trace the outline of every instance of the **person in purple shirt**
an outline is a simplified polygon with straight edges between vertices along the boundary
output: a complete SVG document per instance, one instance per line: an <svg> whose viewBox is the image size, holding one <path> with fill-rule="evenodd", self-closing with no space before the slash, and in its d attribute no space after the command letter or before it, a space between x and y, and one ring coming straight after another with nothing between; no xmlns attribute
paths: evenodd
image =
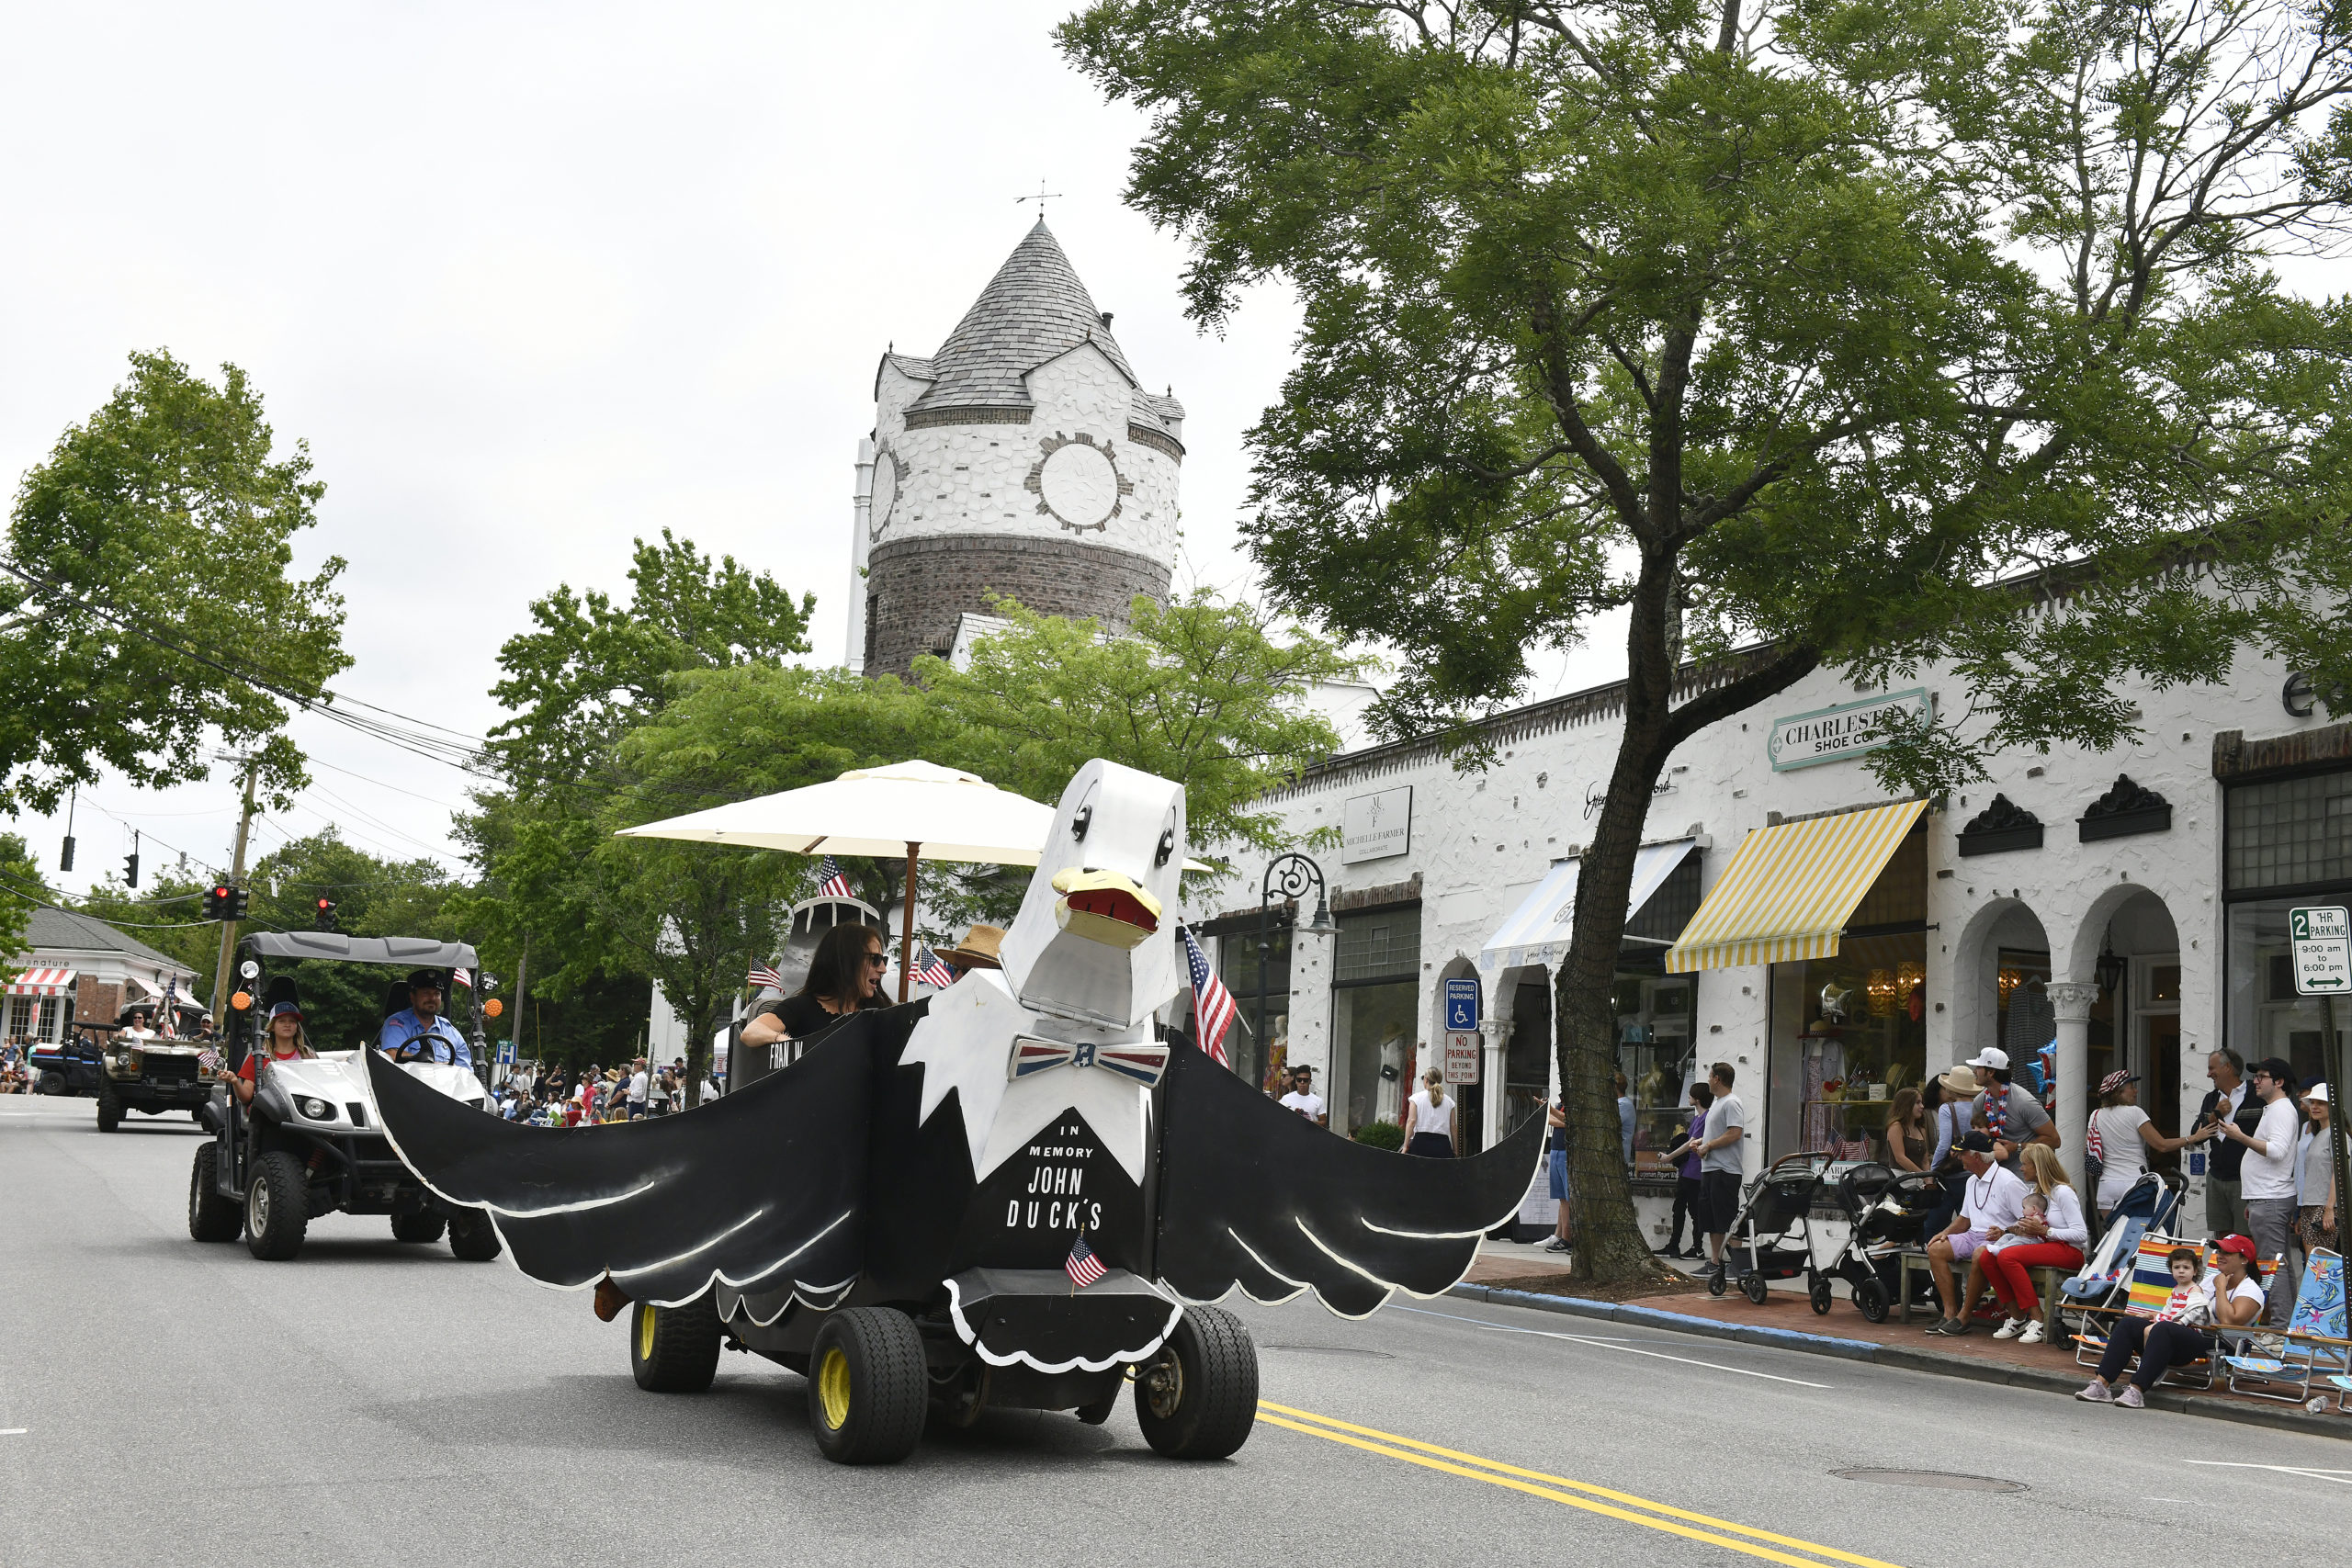
<svg viewBox="0 0 2352 1568"><path fill-rule="evenodd" d="M1678 1141L1662 1156L1665 1162L1677 1168L1677 1179L1671 1233L1664 1247L1655 1249L1657 1255L1669 1258L1697 1258L1703 1255L1698 1221L1701 1156L1694 1148L1703 1135L1705 1118L1713 1097L1711 1086L1702 1080L1690 1086L1689 1100L1693 1109L1688 1123ZM1692 1220L1691 1242L1685 1251L1679 1241L1686 1214Z"/></svg>

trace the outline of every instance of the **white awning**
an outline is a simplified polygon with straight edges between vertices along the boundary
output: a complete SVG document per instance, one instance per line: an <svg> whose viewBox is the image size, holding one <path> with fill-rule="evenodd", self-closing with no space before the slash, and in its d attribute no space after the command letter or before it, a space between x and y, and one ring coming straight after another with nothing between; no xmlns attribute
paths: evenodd
<svg viewBox="0 0 2352 1568"><path fill-rule="evenodd" d="M1480 967L1489 970L1532 964L1554 965L1564 956L1572 937L1575 897L1581 861L1571 859L1555 863L1545 876L1487 941L1480 954ZM1684 838L1643 847L1638 852L1629 891L1629 918L1637 915L1694 846L1694 839Z"/></svg>
<svg viewBox="0 0 2352 1568"><path fill-rule="evenodd" d="M12 997L62 997L67 994L76 978L77 972L71 969L53 967L26 969L6 987L6 995Z"/></svg>

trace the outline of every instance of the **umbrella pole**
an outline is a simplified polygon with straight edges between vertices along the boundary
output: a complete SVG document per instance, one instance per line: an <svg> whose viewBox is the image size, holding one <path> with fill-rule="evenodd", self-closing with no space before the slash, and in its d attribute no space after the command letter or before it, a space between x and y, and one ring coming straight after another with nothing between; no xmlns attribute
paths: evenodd
<svg viewBox="0 0 2352 1568"><path fill-rule="evenodd" d="M899 1001L903 1004L909 999L912 961L913 918L916 896L919 842L909 842L907 848L905 890L902 918L901 964L899 988Z"/></svg>

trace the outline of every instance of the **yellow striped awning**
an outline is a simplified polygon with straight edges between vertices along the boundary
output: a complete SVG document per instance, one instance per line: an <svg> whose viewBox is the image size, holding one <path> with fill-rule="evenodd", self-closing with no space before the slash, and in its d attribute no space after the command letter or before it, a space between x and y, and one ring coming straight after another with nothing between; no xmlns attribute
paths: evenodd
<svg viewBox="0 0 2352 1568"><path fill-rule="evenodd" d="M1918 800L1772 826L1750 833L1664 960L1666 972L1678 973L1835 955L1847 920L1927 806Z"/></svg>

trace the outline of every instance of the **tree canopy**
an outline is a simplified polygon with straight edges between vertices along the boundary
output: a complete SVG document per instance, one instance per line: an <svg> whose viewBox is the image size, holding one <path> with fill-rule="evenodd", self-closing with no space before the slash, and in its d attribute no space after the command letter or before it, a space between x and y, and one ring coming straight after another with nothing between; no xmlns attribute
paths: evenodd
<svg viewBox="0 0 2352 1568"><path fill-rule="evenodd" d="M1966 682L1970 701L1891 739L1871 763L1896 788L1946 790L2002 748L2062 740L2103 750L2135 731L2125 674L2165 683L2217 679L2246 641L2343 678L2352 305L2288 292L2270 258L2341 243L2352 180L2352 14L2290 0L2161 0L2128 7L2061 0L1623 4L1623 0L1098 0L1061 29L1065 51L1105 92L1150 114L1127 197L1192 243L1191 310L1217 321L1254 280L1281 277L1304 302L1297 365L1256 428L1251 548L1277 601L1340 635L1389 639L1404 668L1379 716L1400 734L1458 727L1522 691L1531 649L1577 642L1605 613L1626 613L1623 742L1584 867L1556 1014L1580 1207L1579 1272L1627 1278L1649 1266L1614 1145L1610 979L1649 791L1677 746L1825 666L1871 685L1935 663Z"/></svg>
<svg viewBox="0 0 2352 1568"><path fill-rule="evenodd" d="M288 702L314 702L349 661L342 648L343 602L334 588L345 562L331 556L308 578L291 575L293 536L311 525L325 486L313 478L306 445L277 457L259 395L232 364L215 387L162 351L131 355L131 375L86 423L67 429L45 461L26 472L14 500L0 590L0 683L10 694L0 713L0 808L51 809L73 784L90 784L108 767L134 784L153 788L206 777L212 744L258 753L264 795L281 801L304 782L300 752L282 732Z"/></svg>

